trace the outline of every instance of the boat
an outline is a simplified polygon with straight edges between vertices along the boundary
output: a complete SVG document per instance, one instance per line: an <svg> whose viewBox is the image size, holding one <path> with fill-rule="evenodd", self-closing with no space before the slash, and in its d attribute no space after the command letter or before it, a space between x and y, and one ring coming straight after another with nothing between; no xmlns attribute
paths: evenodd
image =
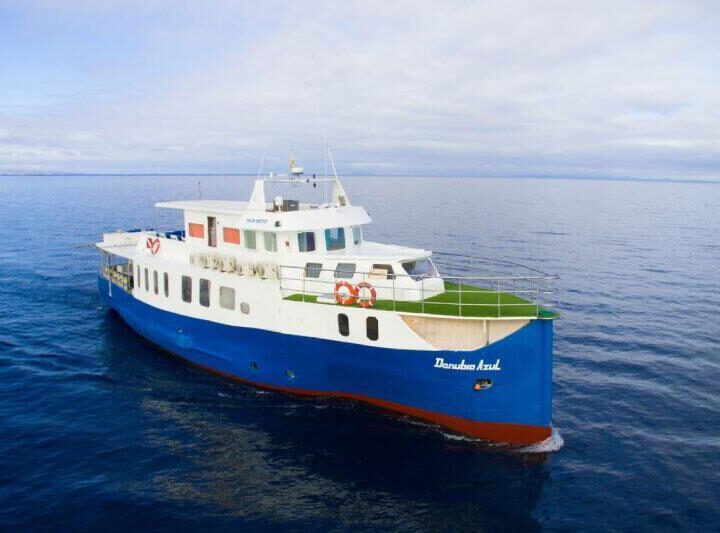
<svg viewBox="0 0 720 533"><path fill-rule="evenodd" d="M546 302L552 298L554 277L532 269L523 272L473 271L474 260L459 255L369 241L364 239L364 228L373 221L363 207L352 204L339 176L308 176L292 162L289 175L257 177L249 201L197 199L156 203L158 209L182 213L181 228L104 232L98 282L100 298L136 332L158 346L204 369L254 386L301 395L341 397L371 404L466 436L516 445L537 443L552 437L553 320L558 316ZM313 203L279 195L266 199L266 188L313 188L316 193L325 188L325 201Z"/></svg>

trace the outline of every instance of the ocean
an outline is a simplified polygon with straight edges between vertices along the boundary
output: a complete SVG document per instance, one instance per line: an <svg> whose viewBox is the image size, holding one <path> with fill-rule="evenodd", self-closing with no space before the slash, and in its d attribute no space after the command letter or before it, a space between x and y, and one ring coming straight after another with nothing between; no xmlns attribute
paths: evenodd
<svg viewBox="0 0 720 533"><path fill-rule="evenodd" d="M459 437L435 426L350 401L296 397L242 385L195 368L150 345L99 302L96 285L99 253L90 245L108 231L175 223L158 217L152 204L159 201L202 197L245 200L250 194L253 177L141 176L1 176L0 186L0 529L288 530L292 531L361 530L457 531L470 530L719 530L720 514L720 184L554 179L351 177L343 180L352 202L366 207L375 222L364 231L367 239L518 262L558 275L560 317L555 324L554 409L555 441L548 448L512 450Z"/></svg>

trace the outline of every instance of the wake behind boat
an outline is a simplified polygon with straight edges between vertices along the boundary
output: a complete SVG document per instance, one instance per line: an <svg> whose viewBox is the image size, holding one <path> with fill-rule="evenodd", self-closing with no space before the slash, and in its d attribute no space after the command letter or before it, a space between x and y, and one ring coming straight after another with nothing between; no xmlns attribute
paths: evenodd
<svg viewBox="0 0 720 533"><path fill-rule="evenodd" d="M472 270L473 261L460 256L435 255L428 250L365 241L362 227L372 222L364 208L352 204L339 178L308 178L292 163L290 177L257 179L249 202L200 200L157 203L156 208L182 211L184 227L169 232L131 230L104 234L99 244L103 259L98 281L101 298L136 331L154 343L206 369L257 386L301 394L351 398L433 422L465 435L515 444L537 443L551 436L553 312L544 308L553 277L530 269L522 273L482 275ZM331 197L325 203L306 203L278 196L268 203L264 188L277 183L332 186Z"/></svg>

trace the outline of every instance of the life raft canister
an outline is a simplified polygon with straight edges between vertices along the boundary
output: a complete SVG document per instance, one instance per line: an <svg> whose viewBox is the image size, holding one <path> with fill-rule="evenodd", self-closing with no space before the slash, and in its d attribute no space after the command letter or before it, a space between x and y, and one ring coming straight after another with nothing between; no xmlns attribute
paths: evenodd
<svg viewBox="0 0 720 533"><path fill-rule="evenodd" d="M356 301L357 295L357 289L353 285L346 281L338 281L335 286L334 291L335 298L338 303L342 305L350 305ZM347 296L343 296L340 291L343 287L348 289L349 293Z"/></svg>
<svg viewBox="0 0 720 533"><path fill-rule="evenodd" d="M356 288L356 292L357 300L358 305L364 308L368 308L372 307L375 303L377 294L375 289L370 283L363 281L358 284ZM370 293L370 298L360 298L359 295L361 289L367 289Z"/></svg>

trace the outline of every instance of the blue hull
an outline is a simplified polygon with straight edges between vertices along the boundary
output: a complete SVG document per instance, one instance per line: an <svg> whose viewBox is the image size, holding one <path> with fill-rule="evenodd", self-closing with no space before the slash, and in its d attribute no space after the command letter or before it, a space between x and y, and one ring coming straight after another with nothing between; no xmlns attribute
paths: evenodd
<svg viewBox="0 0 720 533"><path fill-rule="evenodd" d="M552 320L535 320L511 335L486 347L472 352L400 350L367 346L285 334L253 328L229 326L164 311L139 301L116 285L112 286L112 297L108 293L108 280L99 277L100 296L140 335L193 363L229 377L265 387L303 394L340 396L360 400L436 422L453 430L482 438L520 444L536 442L550 436L552 385ZM500 360L500 370L473 371L436 368L438 357L447 363L475 364L481 360L488 364ZM476 392L475 385L478 378L492 379L492 387Z"/></svg>

